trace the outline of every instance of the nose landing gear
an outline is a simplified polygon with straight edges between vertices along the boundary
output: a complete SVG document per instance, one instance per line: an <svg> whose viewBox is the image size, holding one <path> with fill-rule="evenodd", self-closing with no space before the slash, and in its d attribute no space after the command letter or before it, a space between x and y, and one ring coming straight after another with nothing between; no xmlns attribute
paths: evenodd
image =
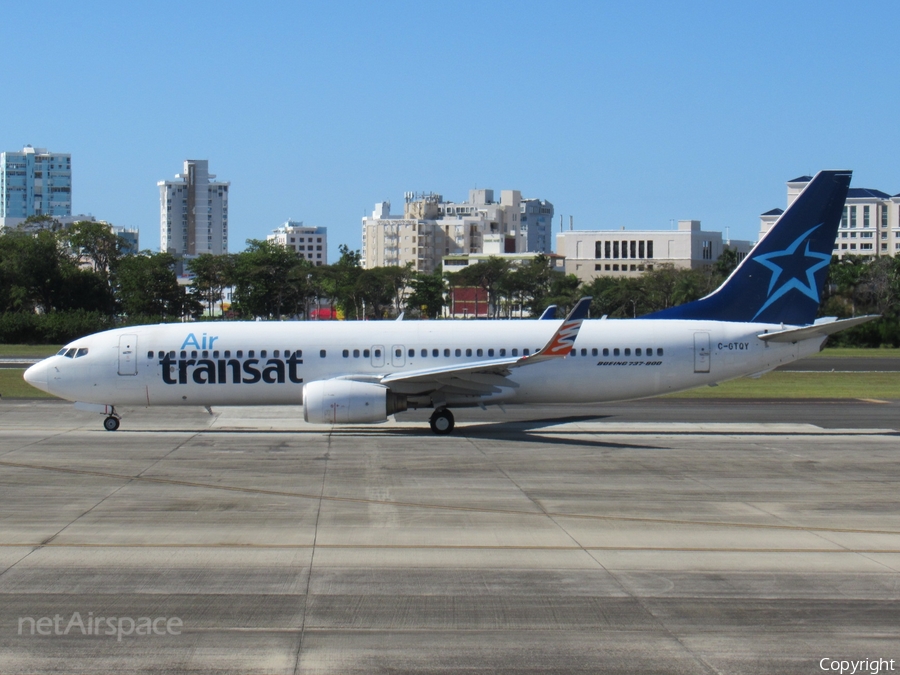
<svg viewBox="0 0 900 675"><path fill-rule="evenodd" d="M120 416L115 412L115 408L112 406L108 416L104 419L103 424L105 430L110 431L115 431L119 429L120 423Z"/></svg>
<svg viewBox="0 0 900 675"><path fill-rule="evenodd" d="M445 408L435 410L430 419L430 427L434 434L441 435L448 435L453 431L455 424L454 417L450 411Z"/></svg>

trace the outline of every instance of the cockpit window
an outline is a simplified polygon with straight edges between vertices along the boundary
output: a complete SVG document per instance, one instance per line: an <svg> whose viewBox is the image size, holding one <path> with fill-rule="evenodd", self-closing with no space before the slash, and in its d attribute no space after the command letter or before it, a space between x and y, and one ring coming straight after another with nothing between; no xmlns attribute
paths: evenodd
<svg viewBox="0 0 900 675"><path fill-rule="evenodd" d="M88 348L78 348L77 352L75 356L76 358L84 356L88 354Z"/></svg>
<svg viewBox="0 0 900 675"><path fill-rule="evenodd" d="M67 349L68 348L64 347L58 352L57 351L57 355L65 355Z"/></svg>
<svg viewBox="0 0 900 675"><path fill-rule="evenodd" d="M68 348L65 353L64 356L68 358L74 358L75 354L76 354L77 350L76 348Z"/></svg>

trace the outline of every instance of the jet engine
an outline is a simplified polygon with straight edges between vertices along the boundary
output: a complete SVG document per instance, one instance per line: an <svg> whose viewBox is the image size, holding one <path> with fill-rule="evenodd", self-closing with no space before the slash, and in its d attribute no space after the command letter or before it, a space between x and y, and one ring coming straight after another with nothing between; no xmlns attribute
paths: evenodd
<svg viewBox="0 0 900 675"><path fill-rule="evenodd" d="M388 416L407 409L407 396L389 391L387 387L378 384L345 380L332 379L307 383L303 388L304 420L309 423L326 424L378 423L386 421Z"/></svg>

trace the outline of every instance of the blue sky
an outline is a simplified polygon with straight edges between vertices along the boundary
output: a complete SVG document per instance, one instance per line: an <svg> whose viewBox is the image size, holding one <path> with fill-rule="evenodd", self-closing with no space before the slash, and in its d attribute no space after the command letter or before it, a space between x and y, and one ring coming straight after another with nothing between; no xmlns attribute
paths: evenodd
<svg viewBox="0 0 900 675"><path fill-rule="evenodd" d="M384 199L400 210L404 191L433 191L463 201L472 187L521 190L524 196L548 199L579 228L668 228L672 219L701 219L706 229L728 230L733 238L755 239L760 212L785 205L785 180L824 168L853 168L855 186L900 193L897 125L900 4L891 2L399 2L8 3L4 10L4 102L0 115L2 150L18 150L26 143L73 155L73 210L139 229L143 248L158 248L158 181L179 174L184 158L209 159L211 171L230 183L230 249L240 251L246 238L261 238L288 218L328 227L332 261L340 243L360 247L360 218Z"/></svg>

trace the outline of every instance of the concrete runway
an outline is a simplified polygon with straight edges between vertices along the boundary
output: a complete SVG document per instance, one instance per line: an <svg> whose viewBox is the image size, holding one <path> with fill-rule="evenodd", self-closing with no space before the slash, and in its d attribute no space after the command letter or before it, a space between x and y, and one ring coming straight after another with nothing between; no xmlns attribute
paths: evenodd
<svg viewBox="0 0 900 675"><path fill-rule="evenodd" d="M407 413L388 425L331 429L304 425L300 408L186 410L125 410L120 432L102 432L99 418L58 402L0 402L0 672L7 673L817 673L820 659L891 659L900 670L900 402L736 402L657 400L605 406L460 411L456 436L437 438L426 430L427 412ZM176 619L174 631L156 635L83 635L75 616L83 622L148 618ZM51 634L31 635L29 619Z"/></svg>

